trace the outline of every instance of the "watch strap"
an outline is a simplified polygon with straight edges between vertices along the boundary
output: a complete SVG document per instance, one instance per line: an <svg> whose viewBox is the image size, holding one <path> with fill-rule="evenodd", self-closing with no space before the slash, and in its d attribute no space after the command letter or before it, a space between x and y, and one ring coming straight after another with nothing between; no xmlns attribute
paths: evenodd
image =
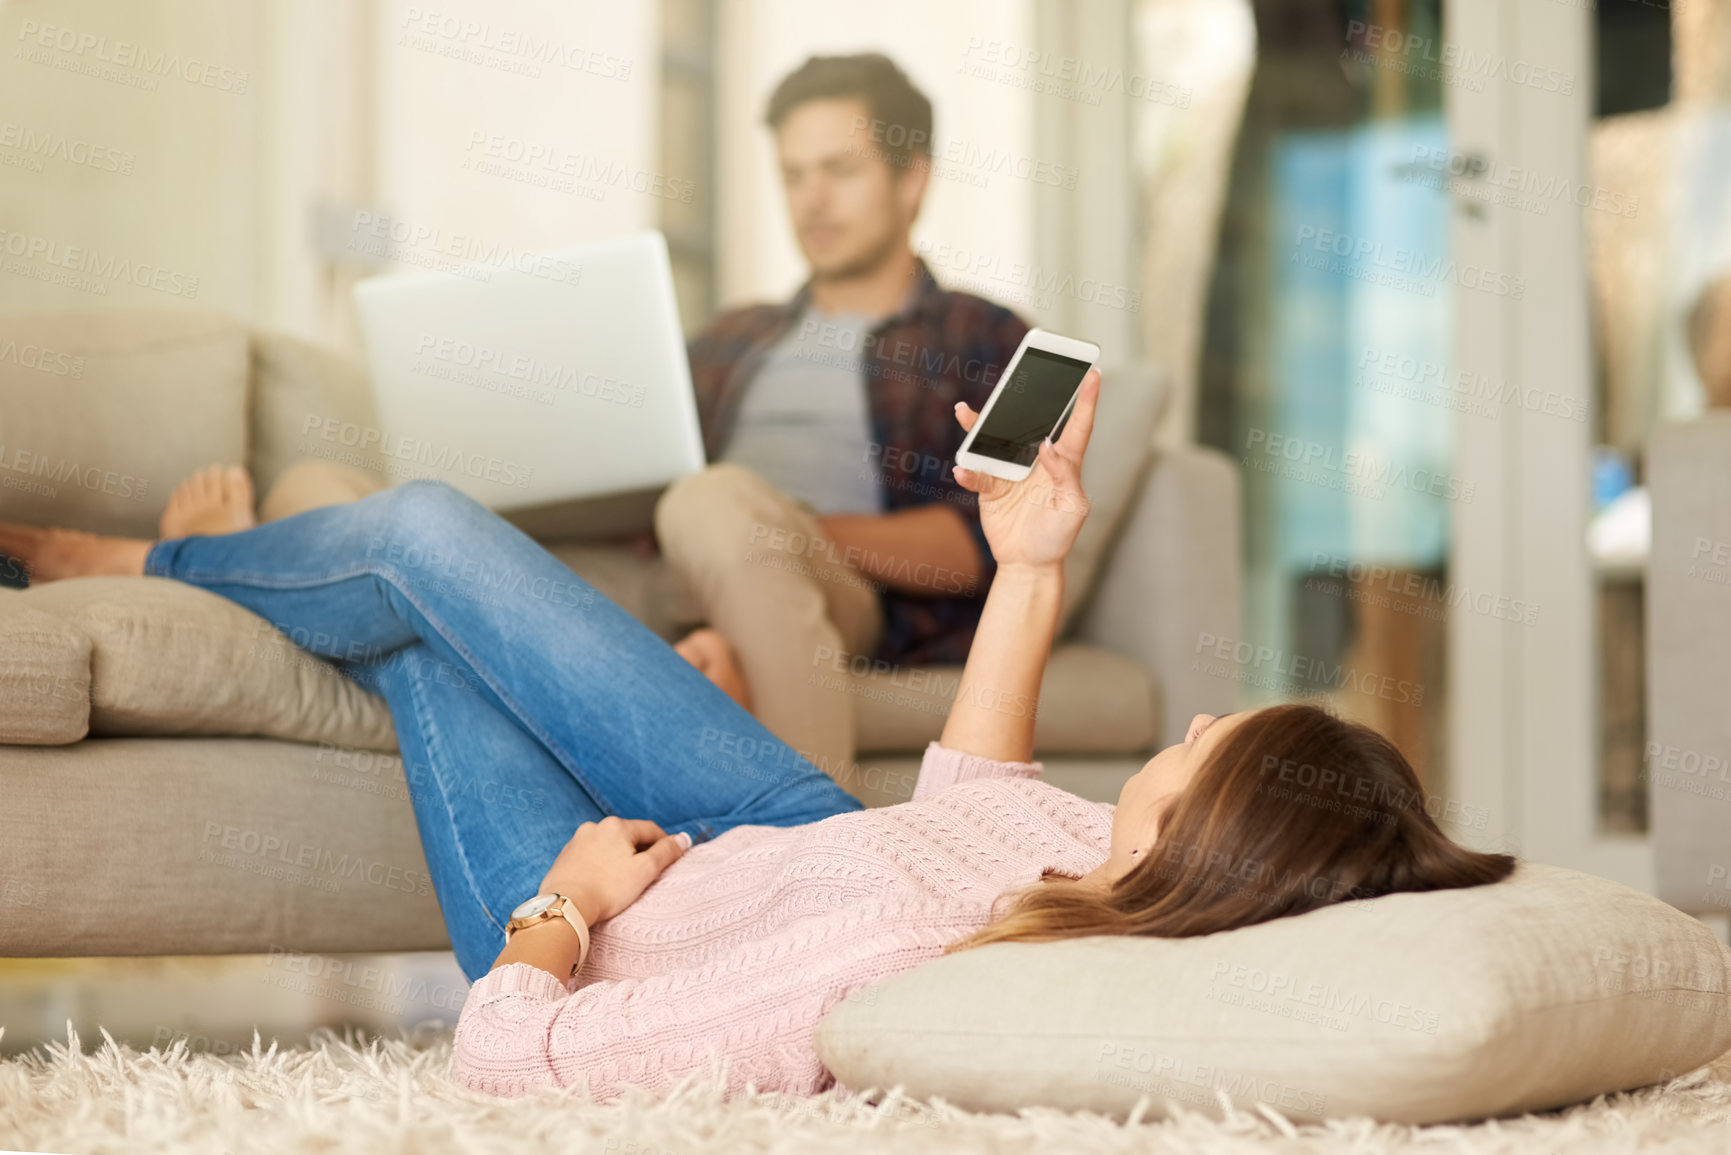
<svg viewBox="0 0 1731 1155"><path fill-rule="evenodd" d="M506 928L507 941L518 931L562 917L577 934L579 942L579 955L571 970L571 975L575 976L585 961L590 949L590 936L588 928L575 903L569 896L555 894L556 901L543 910L525 919L511 919Z"/></svg>
<svg viewBox="0 0 1731 1155"><path fill-rule="evenodd" d="M571 970L571 976L575 976L586 960L590 947L591 941L588 927L578 910L574 901L568 897L562 895L560 901L554 907L576 931L579 941L579 955Z"/></svg>

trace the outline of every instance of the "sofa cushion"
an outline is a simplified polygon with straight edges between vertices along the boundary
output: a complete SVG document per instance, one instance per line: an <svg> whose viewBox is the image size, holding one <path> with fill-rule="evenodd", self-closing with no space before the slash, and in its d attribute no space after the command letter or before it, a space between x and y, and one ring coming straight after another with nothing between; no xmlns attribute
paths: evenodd
<svg viewBox="0 0 1731 1155"><path fill-rule="evenodd" d="M313 460L345 467L370 479L373 490L394 481L380 448L381 434L366 368L358 361L332 349L275 331L256 331L251 338L251 453L247 461L258 493L265 496L292 465Z"/></svg>
<svg viewBox="0 0 1731 1155"><path fill-rule="evenodd" d="M1158 692L1148 672L1135 662L1099 647L1067 642L1056 646L1047 664L1042 683L1035 733L1035 749L1041 753L1114 754L1145 751L1153 742L1159 713ZM847 677L855 699L856 744L861 751L921 751L940 734L963 673L960 666L911 668L881 666L843 655L824 673L826 677Z"/></svg>
<svg viewBox="0 0 1731 1155"><path fill-rule="evenodd" d="M22 592L0 592L0 744L25 745L61 745L80 741L89 730L91 639L76 625L32 608Z"/></svg>
<svg viewBox="0 0 1731 1155"><path fill-rule="evenodd" d="M267 621L215 594L170 579L91 577L50 583L8 596L69 622L92 640L90 731L102 735L256 735L380 750L394 749L395 737L387 706L325 662L301 650Z"/></svg>
<svg viewBox="0 0 1731 1155"><path fill-rule="evenodd" d="M1155 424L1166 397L1163 377L1152 367L1144 364L1104 369L1095 423L1083 469L1083 487L1090 500L1090 513L1065 564L1066 588L1059 636L1066 632L1095 585L1100 566L1125 516L1149 456Z"/></svg>
<svg viewBox="0 0 1731 1155"><path fill-rule="evenodd" d="M1158 1114L1173 1102L1218 1115L1217 1090L1249 1109L1262 1102L1299 1121L1355 1115L1416 1124L1543 1110L1669 1078L1711 1061L1731 1047L1731 955L1705 926L1647 895L1591 875L1524 863L1509 880L1491 886L1376 898L1209 936L1184 939L1098 937L1043 944L1000 943L947 956L853 995L820 1022L815 1045L827 1068L852 1089L902 1087L916 1097L940 1097L965 1109L1005 1111L1040 1105L1126 1116L1145 1095Z"/></svg>
<svg viewBox="0 0 1731 1155"><path fill-rule="evenodd" d="M449 943L422 850L404 768L394 755L261 738L93 738L75 747L14 749L0 753L0 912L0 957L107 956L443 950ZM438 1009L454 1017L465 993L459 988Z"/></svg>
<svg viewBox="0 0 1731 1155"><path fill-rule="evenodd" d="M0 395L6 399L0 414L0 520L62 525L102 533L152 538L171 490L195 469L213 463L246 461L248 348L246 331L231 320L197 310L131 310L0 315Z"/></svg>

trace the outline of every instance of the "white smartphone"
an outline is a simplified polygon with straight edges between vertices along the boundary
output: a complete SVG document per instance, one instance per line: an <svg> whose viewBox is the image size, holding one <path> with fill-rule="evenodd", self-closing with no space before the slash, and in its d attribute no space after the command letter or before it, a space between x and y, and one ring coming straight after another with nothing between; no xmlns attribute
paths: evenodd
<svg viewBox="0 0 1731 1155"><path fill-rule="evenodd" d="M1100 351L1097 345L1035 328L1026 334L959 450L955 461L962 467L1012 481L1024 480L1033 469L1042 440L1054 435L1069 413L1084 377L1098 362Z"/></svg>

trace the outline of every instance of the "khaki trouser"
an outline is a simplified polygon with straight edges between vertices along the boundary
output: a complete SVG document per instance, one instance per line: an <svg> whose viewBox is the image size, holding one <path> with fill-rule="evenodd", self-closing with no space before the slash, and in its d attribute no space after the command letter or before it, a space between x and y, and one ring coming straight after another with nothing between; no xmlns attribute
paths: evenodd
<svg viewBox="0 0 1731 1155"><path fill-rule="evenodd" d="M855 750L854 710L847 679L832 676L845 655L875 650L882 626L881 607L873 582L835 557L825 545L812 512L746 468L720 463L676 482L662 496L653 515L660 556L647 555L627 546L598 543L553 543L548 549L588 582L669 641L706 622L730 643L753 695L754 714L771 731L832 776L847 781ZM310 461L287 469L261 503L260 518L272 520L322 506L358 499L383 486L369 474L328 463Z"/></svg>

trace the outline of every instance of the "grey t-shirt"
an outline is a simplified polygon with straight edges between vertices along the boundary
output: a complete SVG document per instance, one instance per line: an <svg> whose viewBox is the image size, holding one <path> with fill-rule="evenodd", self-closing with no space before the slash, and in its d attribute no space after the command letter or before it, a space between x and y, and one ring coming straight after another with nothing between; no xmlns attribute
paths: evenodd
<svg viewBox="0 0 1731 1155"><path fill-rule="evenodd" d="M824 314L812 306L771 350L741 399L733 435L721 459L750 468L789 495L808 503L818 514L878 513L883 509L871 439L870 419L863 369L863 348L872 320L862 314Z"/></svg>

